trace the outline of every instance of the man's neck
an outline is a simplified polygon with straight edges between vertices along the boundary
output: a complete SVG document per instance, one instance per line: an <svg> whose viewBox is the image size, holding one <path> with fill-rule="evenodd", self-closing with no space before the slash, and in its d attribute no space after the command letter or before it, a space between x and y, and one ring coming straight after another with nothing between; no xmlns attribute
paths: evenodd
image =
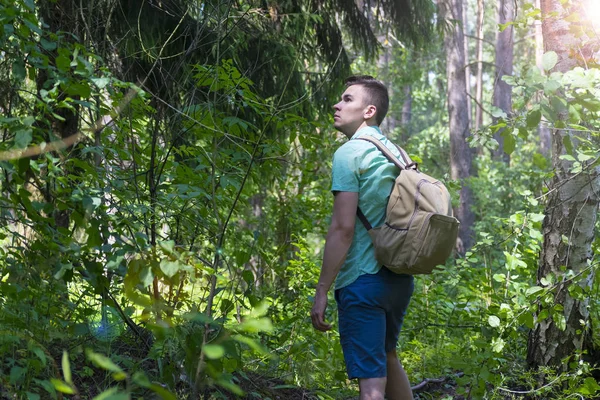
<svg viewBox="0 0 600 400"><path fill-rule="evenodd" d="M351 139L357 132L366 127L378 127L378 126L375 121L364 121L355 131L350 133L350 134L345 133L348 139Z"/></svg>

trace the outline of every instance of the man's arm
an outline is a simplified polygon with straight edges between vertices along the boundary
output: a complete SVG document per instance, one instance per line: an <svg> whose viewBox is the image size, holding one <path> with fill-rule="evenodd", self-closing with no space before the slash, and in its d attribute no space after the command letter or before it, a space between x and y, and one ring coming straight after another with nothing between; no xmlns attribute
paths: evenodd
<svg viewBox="0 0 600 400"><path fill-rule="evenodd" d="M345 260L348 251L352 243L354 232L355 221L358 202L358 193L354 192L339 192L335 195L332 219L326 239L322 268L316 290L314 302L311 312L311 317L313 325L317 330L324 331L331 329L331 325L324 322L325 311L327 306L327 294Z"/></svg>

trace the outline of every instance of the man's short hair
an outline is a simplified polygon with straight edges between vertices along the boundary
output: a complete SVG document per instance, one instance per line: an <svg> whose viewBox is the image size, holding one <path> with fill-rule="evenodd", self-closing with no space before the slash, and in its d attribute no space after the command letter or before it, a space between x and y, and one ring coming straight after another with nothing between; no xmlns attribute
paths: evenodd
<svg viewBox="0 0 600 400"><path fill-rule="evenodd" d="M369 75L355 75L346 79L345 83L347 88L354 85L361 85L366 89L367 95L367 100L369 105L373 105L377 108L376 117L376 121L378 125L380 125L388 112L389 106L389 97L387 88L382 82Z"/></svg>

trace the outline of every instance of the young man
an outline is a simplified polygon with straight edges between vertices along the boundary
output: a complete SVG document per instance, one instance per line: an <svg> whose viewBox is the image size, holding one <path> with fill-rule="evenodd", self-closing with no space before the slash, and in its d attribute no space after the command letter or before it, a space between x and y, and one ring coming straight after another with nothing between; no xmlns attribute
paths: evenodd
<svg viewBox="0 0 600 400"><path fill-rule="evenodd" d="M386 87L380 82L369 76L355 76L346 80L347 89L334 107L334 127L350 139L337 150L334 156L332 175L332 191L335 197L332 218L326 240L322 268L311 313L312 323L316 330L326 331L332 328L324 319L327 302L327 294L335 279L335 296L338 307L340 337L349 379L359 379L360 400L383 400L385 395L391 400L405 400L413 398L408 378L399 361L396 351L398 336L413 289L413 276L395 274L375 261L373 245L367 231L357 217L357 206L361 209L372 226L379 226L384 223L386 205L395 179L400 171L372 143L356 138L368 135L379 139L399 158L399 151L381 133L379 127L388 110L389 99Z"/></svg>

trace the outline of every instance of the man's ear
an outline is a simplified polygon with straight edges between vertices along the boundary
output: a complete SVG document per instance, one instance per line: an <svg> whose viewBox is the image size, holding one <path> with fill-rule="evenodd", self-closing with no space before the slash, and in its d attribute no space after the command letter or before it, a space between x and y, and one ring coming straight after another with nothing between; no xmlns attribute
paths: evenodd
<svg viewBox="0 0 600 400"><path fill-rule="evenodd" d="M365 110L364 115L365 120L371 119L372 118L376 115L377 109L375 105L368 105Z"/></svg>

